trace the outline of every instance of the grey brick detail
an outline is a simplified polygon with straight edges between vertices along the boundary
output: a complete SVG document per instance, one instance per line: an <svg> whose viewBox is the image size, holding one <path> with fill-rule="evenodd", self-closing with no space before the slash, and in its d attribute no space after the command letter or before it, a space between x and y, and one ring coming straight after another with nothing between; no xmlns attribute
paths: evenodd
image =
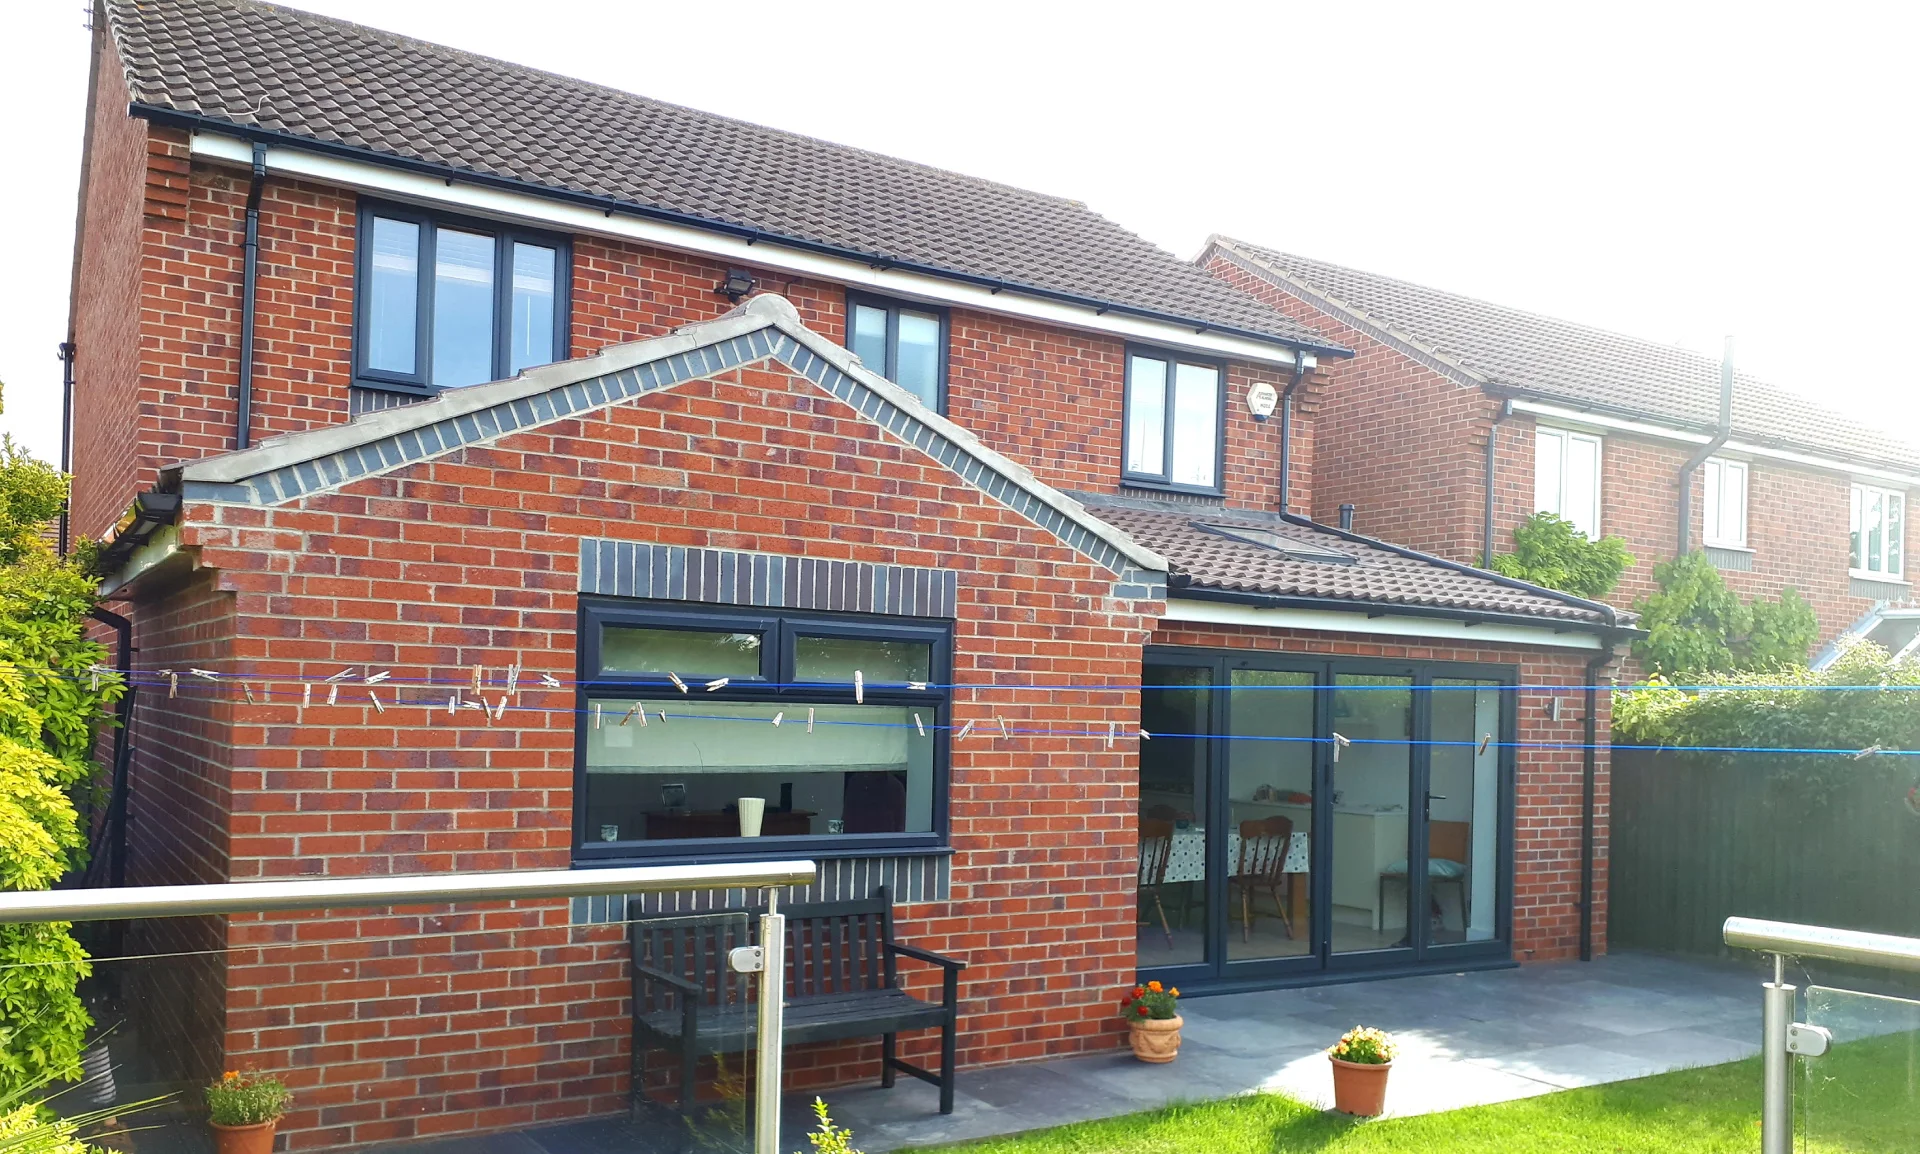
<svg viewBox="0 0 1920 1154"><path fill-rule="evenodd" d="M950 618L957 613L958 573L946 570L610 540L587 537L580 542L579 592L597 595L691 601L734 605Z"/></svg>
<svg viewBox="0 0 1920 1154"><path fill-rule="evenodd" d="M781 894L782 904L860 899L872 896L877 889L886 887L895 905L945 901L951 897L951 858L946 854L932 855L827 859L819 862L819 878L810 886L786 887ZM645 895L576 897L570 900L570 921L576 925L605 924L650 917L663 917L729 909L750 909L764 902L762 890L731 889Z"/></svg>

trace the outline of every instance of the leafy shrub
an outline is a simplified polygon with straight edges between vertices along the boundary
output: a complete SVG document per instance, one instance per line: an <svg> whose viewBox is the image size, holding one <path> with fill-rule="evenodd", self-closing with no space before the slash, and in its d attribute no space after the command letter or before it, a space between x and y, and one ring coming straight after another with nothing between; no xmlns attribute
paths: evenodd
<svg viewBox="0 0 1920 1154"><path fill-rule="evenodd" d="M98 768L92 757L96 737L122 690L117 675L90 672L108 658L104 647L85 637L88 615L95 603L96 580L55 556L40 534L47 520L58 514L66 492L66 478L0 437L0 890L46 889L84 861L86 849L72 795L93 786ZM79 1054L91 1022L75 992L88 970L85 955L63 923L0 926L0 1093L79 1072Z"/></svg>
<svg viewBox="0 0 1920 1154"><path fill-rule="evenodd" d="M1818 622L1811 608L1794 588L1784 588L1778 600L1756 599L1751 606L1741 604L1705 553L1691 552L1655 566L1654 575L1660 591L1641 599L1635 607L1648 636L1634 643L1633 653L1648 670L1664 678L1728 671L1779 669L1803 664L1818 635Z"/></svg>
<svg viewBox="0 0 1920 1154"><path fill-rule="evenodd" d="M1514 529L1515 552L1494 555L1492 568L1501 574L1588 599L1601 599L1615 587L1621 574L1635 561L1620 537L1610 535L1594 542L1569 522L1551 513L1539 512Z"/></svg>
<svg viewBox="0 0 1920 1154"><path fill-rule="evenodd" d="M807 1136L815 1154L862 1154L852 1143L852 1133L849 1128L838 1126L832 1121L825 1101L816 1095L812 1108L817 1120L817 1129Z"/></svg>

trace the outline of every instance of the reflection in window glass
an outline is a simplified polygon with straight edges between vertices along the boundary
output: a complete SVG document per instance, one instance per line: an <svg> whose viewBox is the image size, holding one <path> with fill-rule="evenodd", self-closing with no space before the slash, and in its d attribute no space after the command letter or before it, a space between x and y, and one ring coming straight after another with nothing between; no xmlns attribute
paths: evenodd
<svg viewBox="0 0 1920 1154"><path fill-rule="evenodd" d="M509 361L508 373L517 373L526 368L552 362L555 350L554 333L557 251L550 247L515 242L513 252Z"/></svg>
<svg viewBox="0 0 1920 1154"><path fill-rule="evenodd" d="M1164 467L1167 373L1167 362L1137 356L1131 358L1128 382L1127 413L1127 453L1126 468L1128 472L1146 475L1163 474Z"/></svg>
<svg viewBox="0 0 1920 1154"><path fill-rule="evenodd" d="M759 633L668 629L609 625L603 629L600 656L601 674L674 674L684 677L758 677L761 667L761 637Z"/></svg>
<svg viewBox="0 0 1920 1154"><path fill-rule="evenodd" d="M1156 738L1140 743L1138 920L1138 964L1142 969L1207 961L1207 897L1209 866L1205 817L1208 811L1208 744L1202 736L1210 729L1211 670L1204 667L1148 664L1144 666L1140 724Z"/></svg>
<svg viewBox="0 0 1920 1154"><path fill-rule="evenodd" d="M1428 835L1430 940L1436 943L1491 940L1495 938L1498 890L1499 772L1502 694L1496 682L1435 679L1431 693L1431 760Z"/></svg>
<svg viewBox="0 0 1920 1154"><path fill-rule="evenodd" d="M1169 478L1173 484L1210 488L1215 485L1215 456L1220 408L1218 371L1211 367L1181 363L1176 366L1173 459Z"/></svg>
<svg viewBox="0 0 1920 1154"><path fill-rule="evenodd" d="M840 684L850 682L858 670L866 684L924 682L930 679L931 646L922 642L882 639L798 636L794 642L795 681Z"/></svg>
<svg viewBox="0 0 1920 1154"><path fill-rule="evenodd" d="M902 310L898 314L898 344L893 381L913 393L930 408L937 408L939 396L940 342L940 322L938 316Z"/></svg>
<svg viewBox="0 0 1920 1154"><path fill-rule="evenodd" d="M432 384L447 387L481 383L493 379L494 237L442 228L436 232Z"/></svg>
<svg viewBox="0 0 1920 1154"><path fill-rule="evenodd" d="M416 358L420 228L419 224L375 216L372 231L371 278L366 319L367 367L377 370L410 374L416 370Z"/></svg>
<svg viewBox="0 0 1920 1154"><path fill-rule="evenodd" d="M602 700L603 725L586 728L586 842L740 837L738 800L757 797L765 802L760 836L784 836L930 832L933 828L934 720L932 706L918 711L927 729L923 737L909 706L805 705L708 701L697 698L648 702L650 725L614 723L635 704L632 700ZM814 710L813 733L805 734L806 709ZM776 714L784 714L783 727L770 724Z"/></svg>
<svg viewBox="0 0 1920 1154"><path fill-rule="evenodd" d="M885 375L887 365L888 313L885 309L863 304L855 304L852 311L850 347L868 369Z"/></svg>

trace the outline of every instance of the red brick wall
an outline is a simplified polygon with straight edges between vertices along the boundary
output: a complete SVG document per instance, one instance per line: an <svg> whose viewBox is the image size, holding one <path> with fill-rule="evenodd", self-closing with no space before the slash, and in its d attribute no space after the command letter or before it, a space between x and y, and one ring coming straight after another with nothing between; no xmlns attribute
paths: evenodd
<svg viewBox="0 0 1920 1154"><path fill-rule="evenodd" d="M598 536L959 569L955 678L1137 683L1145 620L1106 598L1113 578L786 372L751 368L517 435L276 509L188 506L183 536L231 598L238 624L225 671L257 679L322 676L364 662L406 678L461 679L473 663L573 676L577 537ZM337 1145L522 1124L620 1108L626 1067L625 952L617 927L569 931L557 903L443 916L235 919L233 943L263 948L236 956L229 976L228 1061L290 1072L301 1102L286 1124L292 1146ZM962 1062L969 1066L1113 1046L1119 1037L1107 992L1132 974L1135 752L1094 739L996 738L988 726L952 749L953 900L906 910L904 937L964 957ZM232 871L234 878L566 866L569 860L574 730L570 713L513 712L490 728L470 713L448 724L441 690L428 705L370 707L363 690L301 711L289 695L249 707L228 691L219 712L234 725ZM957 718L1060 725L1134 724L1137 692L972 692L955 702ZM873 1076L873 1047L837 1047L797 1056L797 1080L838 1082ZM476 931L469 948L372 957L362 940L453 925ZM572 689L523 699L571 710ZM284 950L296 921L303 946Z"/></svg>
<svg viewBox="0 0 1920 1154"><path fill-rule="evenodd" d="M1341 504L1354 504L1356 531L1462 562L1479 563L1484 510L1485 438L1497 406L1478 389L1463 387L1221 258L1214 257L1207 270L1279 311L1314 327L1333 342L1356 350L1351 360L1327 359L1319 372L1329 378L1310 421L1315 448L1310 484L1312 517L1324 523L1337 523Z"/></svg>
<svg viewBox="0 0 1920 1154"><path fill-rule="evenodd" d="M1562 960L1578 956L1584 724L1585 694L1523 690L1518 696L1515 807L1512 956L1521 961ZM1598 652L1534 650L1506 645L1473 645L1437 640L1376 640L1306 631L1162 622L1151 639L1154 645L1241 649L1417 662L1456 662L1517 665L1522 686L1586 686L1586 663ZM1596 791L1594 951L1605 951L1611 693L1598 693ZM1552 720L1552 699L1563 697L1561 721ZM1524 743L1549 743L1567 748L1524 748Z"/></svg>

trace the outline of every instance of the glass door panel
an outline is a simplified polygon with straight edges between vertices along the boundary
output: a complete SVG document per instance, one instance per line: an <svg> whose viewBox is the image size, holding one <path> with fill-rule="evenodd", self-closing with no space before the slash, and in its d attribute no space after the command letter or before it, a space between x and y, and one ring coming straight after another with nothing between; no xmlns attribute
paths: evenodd
<svg viewBox="0 0 1920 1154"><path fill-rule="evenodd" d="M1492 941L1496 937L1499 883L1500 738L1502 694L1497 682L1435 678L1431 695L1431 759L1426 804L1426 860L1429 896L1429 945Z"/></svg>
<svg viewBox="0 0 1920 1154"><path fill-rule="evenodd" d="M1330 838L1331 948L1335 955L1407 948L1413 944L1408 913L1409 805L1413 776L1413 698L1411 677L1344 673L1335 675L1333 699L1333 753Z"/></svg>
<svg viewBox="0 0 1920 1154"><path fill-rule="evenodd" d="M1143 665L1142 726L1153 737L1140 743L1138 924L1137 963L1142 971L1207 962L1209 853L1205 816L1209 811L1209 743L1204 735L1211 732L1212 667L1152 664Z"/></svg>
<svg viewBox="0 0 1920 1154"><path fill-rule="evenodd" d="M1305 956L1314 953L1315 936L1309 914L1310 906L1316 722L1316 675L1308 672L1234 668L1229 683L1227 761L1227 817L1225 865L1228 872L1228 931L1225 955L1231 961Z"/></svg>

